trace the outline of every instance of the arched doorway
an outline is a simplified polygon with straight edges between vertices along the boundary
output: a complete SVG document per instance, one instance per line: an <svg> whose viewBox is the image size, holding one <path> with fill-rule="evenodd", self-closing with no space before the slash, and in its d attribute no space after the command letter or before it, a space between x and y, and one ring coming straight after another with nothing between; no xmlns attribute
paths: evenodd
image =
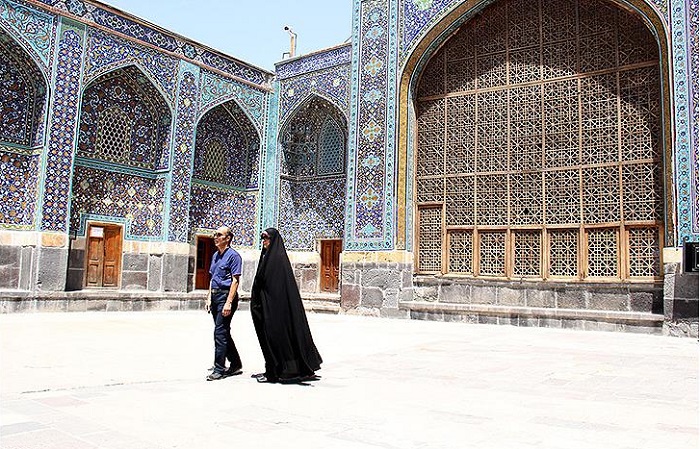
<svg viewBox="0 0 700 449"><path fill-rule="evenodd" d="M430 60L419 79L415 101L417 140L415 153L416 217L416 271L423 273L450 273L485 278L582 281L653 281L661 279L661 248L663 240L663 161L659 57L657 41L638 17L603 0L530 1L508 0L494 3L460 28Z"/></svg>

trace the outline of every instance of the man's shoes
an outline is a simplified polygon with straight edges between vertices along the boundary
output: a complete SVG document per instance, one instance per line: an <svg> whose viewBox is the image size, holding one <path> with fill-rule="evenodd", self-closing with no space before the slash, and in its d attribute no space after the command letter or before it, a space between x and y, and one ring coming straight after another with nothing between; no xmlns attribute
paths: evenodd
<svg viewBox="0 0 700 449"><path fill-rule="evenodd" d="M214 371L206 377L206 380L209 381L220 380L225 378L226 377L224 373L222 373Z"/></svg>
<svg viewBox="0 0 700 449"><path fill-rule="evenodd" d="M236 367L238 368L230 367L224 372L225 376L234 376L242 374L242 367Z"/></svg>
<svg viewBox="0 0 700 449"><path fill-rule="evenodd" d="M255 373L257 374L253 374L252 373L251 378L256 378L265 377L265 373Z"/></svg>

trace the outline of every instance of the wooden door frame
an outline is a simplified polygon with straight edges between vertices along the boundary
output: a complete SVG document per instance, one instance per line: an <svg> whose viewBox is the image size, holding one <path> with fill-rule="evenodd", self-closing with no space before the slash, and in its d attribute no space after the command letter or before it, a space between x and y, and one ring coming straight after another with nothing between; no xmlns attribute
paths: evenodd
<svg viewBox="0 0 700 449"><path fill-rule="evenodd" d="M86 226L85 240L84 271L82 285L82 289L108 289L112 290L117 289L121 289L122 281L123 253L124 231L124 225L119 223L94 221L87 221ZM88 286L87 283L89 264L89 246L90 232L93 227L116 228L119 230L119 242L118 273L118 281L116 287Z"/></svg>
<svg viewBox="0 0 700 449"><path fill-rule="evenodd" d="M319 269L318 288L320 292L325 292L323 289L324 285L323 284L323 242L339 242L340 246L340 250L338 254L338 265L337 286L336 290L332 290L328 293L340 292L342 280L341 271L341 265L340 256L343 251L343 244L344 240L341 238L324 238L318 240L318 247L320 259L319 265Z"/></svg>
<svg viewBox="0 0 700 449"><path fill-rule="evenodd" d="M198 251L200 239L206 239L210 241L213 246L213 239L210 234L195 234L195 254L194 273L193 285L195 290L197 290L197 275L198 267L197 269L198 263ZM204 261L206 266L207 263L212 263L210 258L208 262L206 259ZM209 286L205 287L208 291ZM215 246L213 250L216 250Z"/></svg>

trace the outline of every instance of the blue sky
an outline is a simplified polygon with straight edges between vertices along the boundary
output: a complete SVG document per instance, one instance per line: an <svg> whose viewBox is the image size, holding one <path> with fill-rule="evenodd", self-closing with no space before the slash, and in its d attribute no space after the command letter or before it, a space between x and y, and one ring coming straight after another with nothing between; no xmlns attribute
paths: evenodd
<svg viewBox="0 0 700 449"><path fill-rule="evenodd" d="M351 36L352 0L138 0L103 0L103 2L184 36L264 69L274 70L274 63L282 60L282 53L289 50L289 35L282 29L288 24L297 34L297 56L341 44Z"/></svg>

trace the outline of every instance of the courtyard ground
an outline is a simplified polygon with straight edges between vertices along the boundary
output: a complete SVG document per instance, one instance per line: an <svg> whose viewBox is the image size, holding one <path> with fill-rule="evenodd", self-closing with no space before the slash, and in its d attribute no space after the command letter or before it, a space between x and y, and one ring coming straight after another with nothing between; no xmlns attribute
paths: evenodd
<svg viewBox="0 0 700 449"><path fill-rule="evenodd" d="M314 338L324 361L321 380L303 385L258 384L249 374L262 371L263 363L248 310L241 310L233 317L234 337L244 362L244 374L213 382L204 381L213 353L211 317L204 312L48 313L0 315L0 448L60 449L263 448L385 449L456 448L658 449L698 447L698 341L646 335L402 320L316 314L308 315Z"/></svg>

